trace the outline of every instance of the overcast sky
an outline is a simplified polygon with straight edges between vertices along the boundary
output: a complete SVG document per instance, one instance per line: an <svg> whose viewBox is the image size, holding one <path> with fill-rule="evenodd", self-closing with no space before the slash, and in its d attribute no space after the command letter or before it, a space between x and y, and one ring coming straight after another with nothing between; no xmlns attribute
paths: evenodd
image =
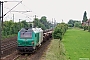
<svg viewBox="0 0 90 60"><path fill-rule="evenodd" d="M69 19L80 20L80 22L83 18L84 11L88 12L87 13L87 17L90 18L90 7L89 9L90 4L90 0L23 0L22 4L20 4L14 9L12 10L26 10L24 11L28 10L33 12L31 12L23 13L22 15L22 13L12 12L8 13L4 18L5 19L9 18L12 19L12 14L14 13L15 15L15 21L18 21L18 19L24 19L31 20L27 18L26 17L26 13L29 17L30 16L31 19L35 18L31 16L34 16L36 14L38 17L39 18L42 16L46 16L48 20L52 20L52 18L56 18L54 19L58 22L61 22L63 18L63 20L66 24L69 20ZM5 13L18 3L19 2L6 2L8 3L4 3L4 13ZM16 0L12 0L14 1Z"/></svg>

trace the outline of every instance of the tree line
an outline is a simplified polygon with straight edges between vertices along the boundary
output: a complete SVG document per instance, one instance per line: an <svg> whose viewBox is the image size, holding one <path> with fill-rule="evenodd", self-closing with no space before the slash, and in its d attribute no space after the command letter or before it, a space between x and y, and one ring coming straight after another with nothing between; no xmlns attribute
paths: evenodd
<svg viewBox="0 0 90 60"><path fill-rule="evenodd" d="M46 16L42 16L41 19L35 18L33 22L34 23L34 27L42 28L44 30L48 29L54 26L53 25L51 22L47 21L47 17Z"/></svg>
<svg viewBox="0 0 90 60"><path fill-rule="evenodd" d="M85 11L83 15L83 17L82 22L78 20L76 20L70 19L68 22L68 26L71 27L76 27L84 29L84 31L87 30L90 32L90 22L88 18L87 17L87 12Z"/></svg>
<svg viewBox="0 0 90 60"><path fill-rule="evenodd" d="M2 35L2 39L6 38L17 35L18 31L22 28L28 28L26 27L30 28L33 26L27 22L25 21L27 20L23 20L20 22L14 22L11 20L9 21L4 21L3 24ZM53 26L52 23L51 23L47 21L47 17L46 16L42 16L41 19L35 18L33 22L35 28L36 27L44 29L43 30L51 28Z"/></svg>
<svg viewBox="0 0 90 60"><path fill-rule="evenodd" d="M14 22L11 20L9 21L4 21L3 23L2 36L3 39L6 38L17 35L17 34L20 29L24 27L28 27L28 24L25 20L20 22Z"/></svg>
<svg viewBox="0 0 90 60"><path fill-rule="evenodd" d="M82 25L81 21L77 20L70 19L68 22L68 26L71 27L76 27L83 28Z"/></svg>

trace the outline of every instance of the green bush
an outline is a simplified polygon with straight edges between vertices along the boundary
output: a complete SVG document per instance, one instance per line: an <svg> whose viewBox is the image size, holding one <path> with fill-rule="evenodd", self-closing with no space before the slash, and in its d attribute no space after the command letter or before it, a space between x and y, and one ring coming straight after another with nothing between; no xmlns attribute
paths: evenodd
<svg viewBox="0 0 90 60"><path fill-rule="evenodd" d="M79 28L83 29L83 26L81 25L79 25Z"/></svg>
<svg viewBox="0 0 90 60"><path fill-rule="evenodd" d="M68 27L73 27L73 25L72 24L68 24Z"/></svg>
<svg viewBox="0 0 90 60"><path fill-rule="evenodd" d="M62 38L68 28L68 25L64 23L61 23L57 25L54 30L53 35L54 39L58 39L62 40Z"/></svg>
<svg viewBox="0 0 90 60"><path fill-rule="evenodd" d="M87 30L88 30L88 26L84 26L84 31Z"/></svg>

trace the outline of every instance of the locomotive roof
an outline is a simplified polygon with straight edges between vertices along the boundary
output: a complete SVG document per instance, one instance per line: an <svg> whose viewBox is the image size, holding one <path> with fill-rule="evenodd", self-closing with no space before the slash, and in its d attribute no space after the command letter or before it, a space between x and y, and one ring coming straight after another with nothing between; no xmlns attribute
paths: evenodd
<svg viewBox="0 0 90 60"><path fill-rule="evenodd" d="M32 28L32 30L36 33L42 32L44 31L40 28Z"/></svg>
<svg viewBox="0 0 90 60"><path fill-rule="evenodd" d="M28 31L33 31L31 28L27 29L23 28L19 31L22 32L26 32L24 31L30 32Z"/></svg>
<svg viewBox="0 0 90 60"><path fill-rule="evenodd" d="M26 32L24 31L31 32L29 31L33 32L32 31L36 33L42 32L44 31L40 28L23 28L19 31L22 32Z"/></svg>

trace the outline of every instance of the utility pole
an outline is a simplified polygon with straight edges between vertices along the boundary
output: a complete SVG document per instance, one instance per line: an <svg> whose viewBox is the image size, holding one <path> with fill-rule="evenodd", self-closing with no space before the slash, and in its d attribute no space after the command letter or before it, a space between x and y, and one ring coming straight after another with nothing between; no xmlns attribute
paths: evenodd
<svg viewBox="0 0 90 60"><path fill-rule="evenodd" d="M2 31L3 29L3 1L2 4L2 12L1 10L2 14Z"/></svg>
<svg viewBox="0 0 90 60"><path fill-rule="evenodd" d="M52 29L54 29L53 18L52 19L52 26L53 24Z"/></svg>
<svg viewBox="0 0 90 60"><path fill-rule="evenodd" d="M62 22L63 24L63 20L62 18Z"/></svg>
<svg viewBox="0 0 90 60"><path fill-rule="evenodd" d="M14 13L13 15L13 23L14 21Z"/></svg>
<svg viewBox="0 0 90 60"><path fill-rule="evenodd" d="M54 28L55 26L55 17L54 19Z"/></svg>
<svg viewBox="0 0 90 60"><path fill-rule="evenodd" d="M35 17L34 15L35 19L36 21L36 17L39 17L35 15ZM35 25L34 23L34 27L37 27ZM37 25L38 27L38 24Z"/></svg>
<svg viewBox="0 0 90 60"><path fill-rule="evenodd" d="M35 15L35 20L36 18L37 17L39 17Z"/></svg>
<svg viewBox="0 0 90 60"><path fill-rule="evenodd" d="M19 19L19 31L21 29L21 25L20 20L22 19Z"/></svg>
<svg viewBox="0 0 90 60"><path fill-rule="evenodd" d="M2 30L2 26L1 25L2 25L2 21L1 21L3 18L2 18L3 15L2 15L3 13L1 13L1 12L4 12L2 11L2 6L4 6L2 5L4 3L0 1L0 49L1 49L1 30ZM1 51L0 51L0 59L1 59ZM1 5L2 5L2 6Z"/></svg>
<svg viewBox="0 0 90 60"><path fill-rule="evenodd" d="M35 18L36 20L36 16L35 14Z"/></svg>
<svg viewBox="0 0 90 60"><path fill-rule="evenodd" d="M56 25L56 19L54 19L54 28Z"/></svg>

